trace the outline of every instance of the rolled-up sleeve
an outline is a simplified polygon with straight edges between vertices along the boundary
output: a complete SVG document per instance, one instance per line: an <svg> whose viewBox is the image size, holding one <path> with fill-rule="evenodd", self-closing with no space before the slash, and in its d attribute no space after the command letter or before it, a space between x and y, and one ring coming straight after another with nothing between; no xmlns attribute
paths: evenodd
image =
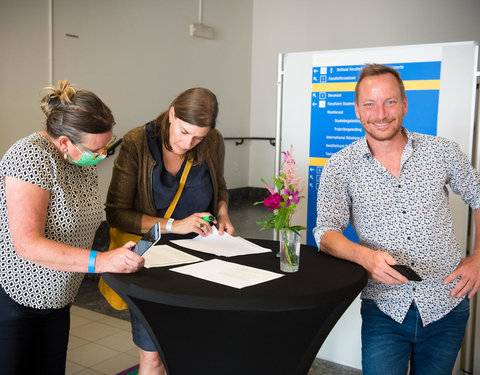
<svg viewBox="0 0 480 375"><path fill-rule="evenodd" d="M324 234L329 231L335 231L341 234L345 230L350 220L351 204L351 199L348 190L348 183L345 179L348 174L348 167L343 163L338 163L334 160L330 159L323 168L317 193L317 217L316 226L312 231L318 247Z"/></svg>
<svg viewBox="0 0 480 375"><path fill-rule="evenodd" d="M449 184L453 192L459 195L465 203L469 205L473 209L480 209L480 180L478 172L475 169L466 155L462 152L457 144L449 141L447 150L444 153L446 160L446 164L448 167Z"/></svg>

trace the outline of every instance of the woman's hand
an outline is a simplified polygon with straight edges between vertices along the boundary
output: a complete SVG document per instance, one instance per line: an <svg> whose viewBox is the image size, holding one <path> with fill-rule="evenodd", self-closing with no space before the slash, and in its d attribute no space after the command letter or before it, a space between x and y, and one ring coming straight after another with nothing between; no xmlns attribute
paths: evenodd
<svg viewBox="0 0 480 375"><path fill-rule="evenodd" d="M107 252L98 252L96 260L95 269L96 273L110 272L115 273L131 273L136 272L144 266L145 259L131 250L135 246L135 242L130 241L121 247Z"/></svg>
<svg viewBox="0 0 480 375"><path fill-rule="evenodd" d="M5 177L7 206L9 219L9 228L15 249L19 256L44 267L56 270L71 272L86 272L89 258L89 251L61 243L45 238L45 233L47 210L50 200L49 192L37 186L12 177ZM131 251L130 249L136 243L130 242L122 247L105 253L99 252L96 257L95 267L96 273L107 272L136 272L144 265L144 259ZM26 195L29 199L25 199Z"/></svg>
<svg viewBox="0 0 480 375"><path fill-rule="evenodd" d="M200 213L195 213L181 220L175 220L172 224L172 232L177 234L181 234L196 233L204 237L212 233L212 229L210 223L202 218L212 216L212 214L208 212L202 212ZM213 222L215 225L217 222L215 219Z"/></svg>
<svg viewBox="0 0 480 375"><path fill-rule="evenodd" d="M225 231L232 236L235 230L229 218L228 211L228 207L226 202L224 201L219 201L218 204L218 212L217 216L218 226L218 231L220 235L223 235Z"/></svg>
<svg viewBox="0 0 480 375"><path fill-rule="evenodd" d="M218 222L218 231L220 235L223 235L225 231L226 232L232 236L235 230L229 218L228 213L227 215L223 215L219 216L217 220Z"/></svg>

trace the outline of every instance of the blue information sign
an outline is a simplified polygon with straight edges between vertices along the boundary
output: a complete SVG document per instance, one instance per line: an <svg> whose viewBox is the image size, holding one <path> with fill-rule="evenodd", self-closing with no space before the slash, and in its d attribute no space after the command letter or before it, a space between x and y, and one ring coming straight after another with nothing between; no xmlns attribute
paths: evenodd
<svg viewBox="0 0 480 375"><path fill-rule="evenodd" d="M316 208L317 192L322 169L329 157L346 146L364 136L364 132L360 122L356 116L354 106L354 89L363 65L352 65L348 66L313 66L312 71L311 110L308 191L307 233L307 244L315 246L312 230L316 225ZM437 123L439 96L441 61L431 61L429 62L418 62L386 64L398 70L405 85L408 103L408 112L404 119L404 125L408 130L433 135L437 135ZM350 225L344 234L353 241L359 240Z"/></svg>

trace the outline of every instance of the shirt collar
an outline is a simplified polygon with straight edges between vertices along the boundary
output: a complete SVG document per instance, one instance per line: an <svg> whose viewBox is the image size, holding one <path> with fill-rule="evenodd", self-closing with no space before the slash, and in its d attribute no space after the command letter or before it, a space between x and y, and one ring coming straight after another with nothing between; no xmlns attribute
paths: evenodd
<svg viewBox="0 0 480 375"><path fill-rule="evenodd" d="M372 154L368 145L366 138L366 136L364 136L358 141L356 149L358 156L361 157L371 158ZM415 143L415 140L412 132L408 131L406 128L402 127L403 134L404 133L407 137L407 143L405 147L404 152L406 151L410 154L413 151Z"/></svg>

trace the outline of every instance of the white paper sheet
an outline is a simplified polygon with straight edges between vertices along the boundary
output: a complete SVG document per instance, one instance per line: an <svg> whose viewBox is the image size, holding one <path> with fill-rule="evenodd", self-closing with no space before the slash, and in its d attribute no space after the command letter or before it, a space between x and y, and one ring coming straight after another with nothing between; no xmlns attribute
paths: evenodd
<svg viewBox="0 0 480 375"><path fill-rule="evenodd" d="M234 256L271 252L270 249L261 247L251 242L240 237L234 237L225 232L223 235L219 235L216 227L212 227L213 233L205 237L200 236L200 235L192 239L173 240L172 242L180 246L190 249L219 256L229 257Z"/></svg>
<svg viewBox="0 0 480 375"><path fill-rule="evenodd" d="M143 256L145 259L145 268L156 267L161 267L182 264L203 261L201 258L196 257L184 252L167 245L157 245L150 248Z"/></svg>
<svg viewBox="0 0 480 375"><path fill-rule="evenodd" d="M189 275L206 280L221 284L240 289L246 287L258 284L279 278L285 275L279 274L264 270L224 261L217 259L207 261L171 269L173 271Z"/></svg>

